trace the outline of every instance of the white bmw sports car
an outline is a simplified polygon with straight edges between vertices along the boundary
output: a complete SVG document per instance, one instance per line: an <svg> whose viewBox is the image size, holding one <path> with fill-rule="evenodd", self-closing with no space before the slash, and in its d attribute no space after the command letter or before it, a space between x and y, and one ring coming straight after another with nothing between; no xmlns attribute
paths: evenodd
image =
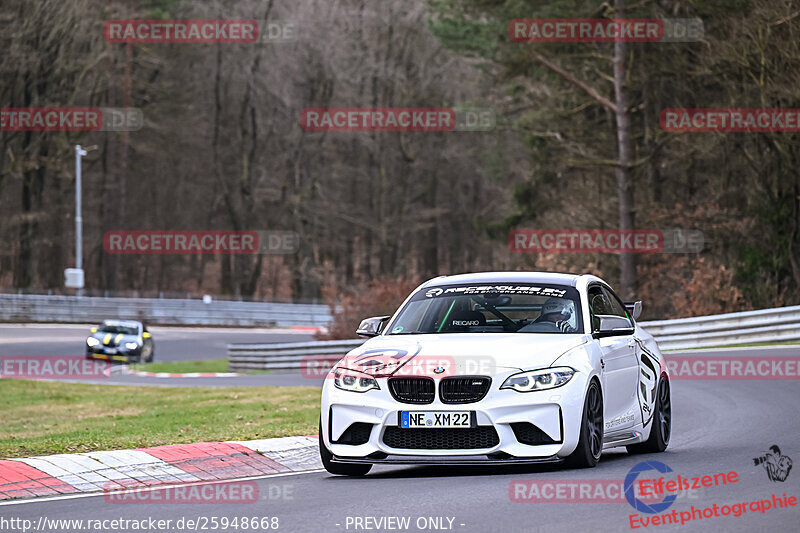
<svg viewBox="0 0 800 533"><path fill-rule="evenodd" d="M323 464L331 474L365 475L373 464L513 464L563 461L575 467L594 467L604 449L625 445L630 453L663 452L669 443L671 428L670 387L666 365L653 337L636 324L642 303L624 304L604 281L596 276L543 273L501 272L437 277L423 284L411 294L392 317L372 317L360 323L358 334L373 337L335 364L323 384L320 423L320 451Z"/></svg>

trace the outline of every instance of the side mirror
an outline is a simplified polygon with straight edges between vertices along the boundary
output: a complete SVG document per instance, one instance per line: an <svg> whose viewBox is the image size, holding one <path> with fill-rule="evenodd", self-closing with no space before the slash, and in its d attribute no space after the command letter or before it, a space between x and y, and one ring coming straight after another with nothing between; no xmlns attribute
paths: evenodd
<svg viewBox="0 0 800 533"><path fill-rule="evenodd" d="M634 302L625 302L625 306L628 312L633 318L634 320L638 320L639 316L641 315L642 307L642 301L636 301Z"/></svg>
<svg viewBox="0 0 800 533"><path fill-rule="evenodd" d="M635 330L631 321L627 318L611 315L598 315L596 319L599 319L599 328L591 334L595 338L599 338L615 336L632 335Z"/></svg>
<svg viewBox="0 0 800 533"><path fill-rule="evenodd" d="M356 334L363 337L371 337L378 336L386 322L392 317L388 316L379 316L377 317L372 317L362 320L356 331Z"/></svg>

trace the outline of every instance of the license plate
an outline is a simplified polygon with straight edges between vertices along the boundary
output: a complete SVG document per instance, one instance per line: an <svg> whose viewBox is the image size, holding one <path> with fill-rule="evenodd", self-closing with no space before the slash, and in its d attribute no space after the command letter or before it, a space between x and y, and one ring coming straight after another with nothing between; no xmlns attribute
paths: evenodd
<svg viewBox="0 0 800 533"><path fill-rule="evenodd" d="M105 348L104 351L107 354L117 354L117 349L115 348Z"/></svg>
<svg viewBox="0 0 800 533"><path fill-rule="evenodd" d="M468 428L472 427L472 416L470 411L401 411L399 414L399 424L401 428Z"/></svg>

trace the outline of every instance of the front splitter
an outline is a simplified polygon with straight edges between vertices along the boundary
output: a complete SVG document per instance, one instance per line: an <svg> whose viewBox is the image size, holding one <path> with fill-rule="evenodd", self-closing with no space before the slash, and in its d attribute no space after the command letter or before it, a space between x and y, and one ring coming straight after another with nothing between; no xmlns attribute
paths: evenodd
<svg viewBox="0 0 800 533"><path fill-rule="evenodd" d="M538 458L522 458L510 456L469 455L439 456L405 455L390 454L383 457L372 457L356 458L333 456L331 462L349 464L377 464L400 465L451 465L455 466L476 465L496 465L513 464L520 465L529 464L560 463L565 460L557 456Z"/></svg>

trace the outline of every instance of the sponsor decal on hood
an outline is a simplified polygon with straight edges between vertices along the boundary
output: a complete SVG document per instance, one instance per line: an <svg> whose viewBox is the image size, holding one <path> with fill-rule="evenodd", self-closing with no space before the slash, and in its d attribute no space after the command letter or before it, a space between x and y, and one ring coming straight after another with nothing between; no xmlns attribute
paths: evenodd
<svg viewBox="0 0 800 533"><path fill-rule="evenodd" d="M403 366L418 355L421 350L421 346L417 344L410 351L402 348L381 348L368 350L358 354L349 354L342 359L338 366L352 370L355 370L374 377L383 377L393 375Z"/></svg>

